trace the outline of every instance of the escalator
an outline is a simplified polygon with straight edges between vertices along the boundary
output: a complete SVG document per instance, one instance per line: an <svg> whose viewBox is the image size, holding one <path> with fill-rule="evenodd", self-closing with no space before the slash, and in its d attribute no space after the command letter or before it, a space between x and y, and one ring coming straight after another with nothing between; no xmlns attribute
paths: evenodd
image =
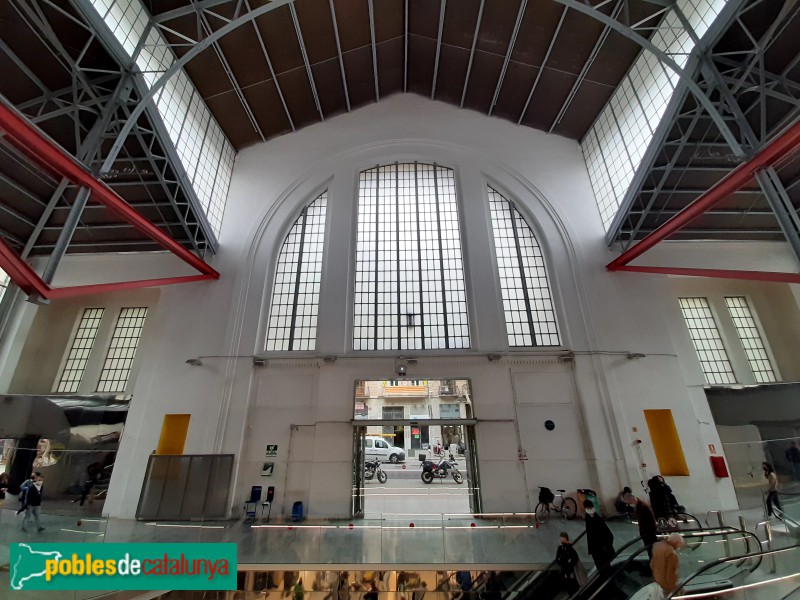
<svg viewBox="0 0 800 600"><path fill-rule="evenodd" d="M703 576L693 578L685 593L698 594L733 588L734 582L754 572L761 564L761 543L755 535L749 532L728 527L682 532L686 545L679 553L681 578L688 578L701 571ZM653 582L646 548L642 547L625 558L615 558L610 566L595 574L570 600L628 600Z"/></svg>
<svg viewBox="0 0 800 600"><path fill-rule="evenodd" d="M719 559L704 565L681 580L676 591L666 596L665 600L692 598L702 590L702 586L699 582L721 572L739 571L739 577L733 577L728 581L729 585L714 591L713 597L718 600L763 600L767 599L796 600L800 597L800 544L772 550L761 550L742 556ZM739 567L744 561L759 565L752 570L744 571Z"/></svg>
<svg viewBox="0 0 800 600"><path fill-rule="evenodd" d="M561 584L560 571L554 560L543 570L528 572L516 582L514 586L509 588L504 597L510 600L538 599L545 600L558 598L561 591ZM618 549L615 558L626 555L643 546L641 540L638 536L638 528L634 522L627 519L610 519L606 522L612 530L617 542L623 542L623 546ZM580 559L583 564L591 564L591 558L588 553L584 530L571 543L578 553ZM562 592L561 597L567 598L566 594ZM578 581L584 581L585 577Z"/></svg>
<svg viewBox="0 0 800 600"><path fill-rule="evenodd" d="M634 591L652 581L646 549L640 537L633 537L618 548L609 566L600 571L593 569L579 590L571 597L562 591L559 570L554 561L543 570L527 573L516 581L514 586L509 588L503 597L509 600L567 600L586 600L590 598L606 599L627 598L626 591ZM719 528L686 530L681 532L688 543L683 553L684 568L694 570L698 564L736 554L743 554L760 549L760 543L754 534L728 527ZM572 542L585 564L590 561L585 548L585 532ZM614 537L621 539L620 530Z"/></svg>

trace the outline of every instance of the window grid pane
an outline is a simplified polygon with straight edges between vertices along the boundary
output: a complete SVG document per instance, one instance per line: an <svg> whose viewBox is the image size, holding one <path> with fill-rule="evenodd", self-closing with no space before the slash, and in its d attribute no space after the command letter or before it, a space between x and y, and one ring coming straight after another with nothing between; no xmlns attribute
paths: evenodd
<svg viewBox="0 0 800 600"><path fill-rule="evenodd" d="M545 346L559 346L560 342L543 253L531 229L512 203L491 187L487 187L489 199L498 272L500 279L509 346L516 347Z"/></svg>
<svg viewBox="0 0 800 600"><path fill-rule="evenodd" d="M712 313L706 298L696 297L692 298L679 298L679 303L706 380L707 384L730 384L736 382L734 374Z"/></svg>
<svg viewBox="0 0 800 600"><path fill-rule="evenodd" d="M104 308L86 308L83 313L77 329L60 378L55 390L59 393L73 393L77 392L83 377L86 367L104 312Z"/></svg>
<svg viewBox="0 0 800 600"><path fill-rule="evenodd" d="M126 388L148 310L147 307L129 307L121 310L101 373L97 388L97 392L123 392Z"/></svg>
<svg viewBox="0 0 800 600"><path fill-rule="evenodd" d="M266 351L315 350L316 345L319 299L325 230L327 195L325 191L309 205L305 207L289 232L279 254L268 325Z"/></svg>
<svg viewBox="0 0 800 600"><path fill-rule="evenodd" d="M415 163L397 163L368 169L360 173L353 336L355 350L385 350L469 348L470 343L464 272L454 173L452 169L433 164Z"/></svg>
<svg viewBox="0 0 800 600"><path fill-rule="evenodd" d="M749 306L745 297L725 297L726 304L756 381L760 383L768 383L777 381L772 365Z"/></svg>

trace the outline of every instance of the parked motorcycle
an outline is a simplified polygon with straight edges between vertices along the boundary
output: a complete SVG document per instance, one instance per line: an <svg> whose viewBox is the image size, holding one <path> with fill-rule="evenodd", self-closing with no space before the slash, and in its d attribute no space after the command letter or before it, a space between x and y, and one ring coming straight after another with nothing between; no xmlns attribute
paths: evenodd
<svg viewBox="0 0 800 600"><path fill-rule="evenodd" d="M459 470L456 461L450 452L449 460L442 458L437 464L432 461L425 460L422 465L422 469L421 478L424 483L429 484L436 478L445 479L448 475L449 471L453 478L458 484L463 483L463 476Z"/></svg>
<svg viewBox="0 0 800 600"><path fill-rule="evenodd" d="M382 470L380 460L373 461L365 461L364 480L370 480L377 475L377 480L381 483L386 483L388 476L385 471Z"/></svg>

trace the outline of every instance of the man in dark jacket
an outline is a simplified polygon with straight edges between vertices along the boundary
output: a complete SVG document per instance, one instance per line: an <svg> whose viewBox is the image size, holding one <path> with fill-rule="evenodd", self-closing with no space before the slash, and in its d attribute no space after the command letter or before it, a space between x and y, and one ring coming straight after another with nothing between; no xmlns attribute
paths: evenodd
<svg viewBox="0 0 800 600"><path fill-rule="evenodd" d="M603 518L596 513L595 508L591 500L585 500L583 505L586 513L586 533L588 549L589 553L592 557L598 570L600 570L610 562L615 553L613 546L613 535Z"/></svg>
<svg viewBox="0 0 800 600"><path fill-rule="evenodd" d="M26 526L29 521L34 521L38 532L41 532L45 529L41 525L39 516L42 498L43 482L44 478L40 472L35 472L33 479L33 484L28 486L25 491L23 505L25 509L25 513L22 524L22 531L28 531Z"/></svg>
<svg viewBox="0 0 800 600"><path fill-rule="evenodd" d="M561 542L557 550L555 562L560 569L561 589L571 594L580 589L575 576L575 568L579 560L578 554L572 545L569 540L569 536L567 532L561 532L560 536Z"/></svg>
<svg viewBox="0 0 800 600"><path fill-rule="evenodd" d="M648 556L652 559L652 545L658 541L657 534L657 526L654 514L648 505L639 498L635 506L635 517L638 523L639 533L643 543L647 547Z"/></svg>

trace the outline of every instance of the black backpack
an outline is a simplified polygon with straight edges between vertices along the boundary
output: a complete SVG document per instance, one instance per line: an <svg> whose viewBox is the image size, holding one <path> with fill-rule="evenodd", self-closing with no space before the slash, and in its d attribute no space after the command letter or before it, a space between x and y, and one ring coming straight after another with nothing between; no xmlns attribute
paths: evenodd
<svg viewBox="0 0 800 600"><path fill-rule="evenodd" d="M551 503L555 499L555 495L553 493L549 488L545 487L541 487L538 498L539 502L547 504Z"/></svg>

